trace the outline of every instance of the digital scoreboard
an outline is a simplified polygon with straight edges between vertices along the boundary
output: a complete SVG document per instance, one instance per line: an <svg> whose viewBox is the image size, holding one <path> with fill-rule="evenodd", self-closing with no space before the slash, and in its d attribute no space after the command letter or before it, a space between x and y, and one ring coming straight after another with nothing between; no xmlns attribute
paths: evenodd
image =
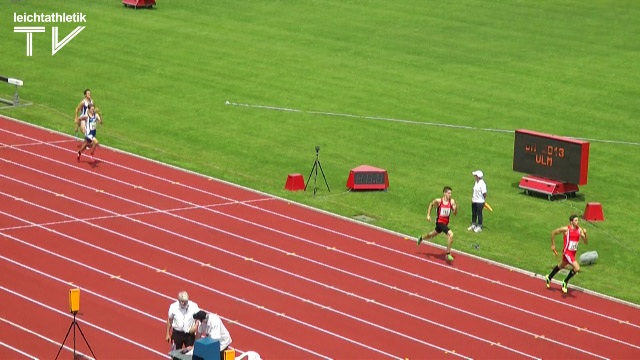
<svg viewBox="0 0 640 360"><path fill-rule="evenodd" d="M526 173L532 175L569 184L583 185L587 184L589 150L589 143L587 142L541 133L525 130L516 130L514 144L513 171Z"/></svg>
<svg viewBox="0 0 640 360"><path fill-rule="evenodd" d="M387 190L389 186L388 174L387 174L386 170L365 165L362 165L351 170L347 182L347 188L354 190Z"/></svg>

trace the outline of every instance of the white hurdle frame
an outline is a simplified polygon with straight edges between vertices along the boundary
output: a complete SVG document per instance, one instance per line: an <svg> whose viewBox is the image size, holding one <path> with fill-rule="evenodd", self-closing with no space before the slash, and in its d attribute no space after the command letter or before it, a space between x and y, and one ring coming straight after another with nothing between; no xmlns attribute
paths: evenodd
<svg viewBox="0 0 640 360"><path fill-rule="evenodd" d="M18 92L18 86L23 86L23 81L18 79L6 77L0 75L0 80L1 80L10 84L15 85L15 90L14 94L13 101L0 98L0 102L5 103L7 104L15 107L20 105L19 97Z"/></svg>

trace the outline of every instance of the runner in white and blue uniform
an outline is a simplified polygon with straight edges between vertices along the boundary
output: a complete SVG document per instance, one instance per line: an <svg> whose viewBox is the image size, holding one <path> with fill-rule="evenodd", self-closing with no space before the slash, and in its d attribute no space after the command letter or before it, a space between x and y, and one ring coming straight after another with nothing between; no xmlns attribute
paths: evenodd
<svg viewBox="0 0 640 360"><path fill-rule="evenodd" d="M88 110L87 115L85 123L85 135L83 143L78 153L77 159L79 162L82 152L87 148L91 147L91 156L93 157L95 150L99 143L96 136L97 126L98 121L102 126L102 120L100 116L95 113L95 108L93 104L88 104Z"/></svg>
<svg viewBox="0 0 640 360"><path fill-rule="evenodd" d="M85 129L85 121L87 117L88 109L89 105L93 104L93 101L91 97L91 92L88 88L84 92L84 97L76 108L74 121L75 125L75 131L76 137L79 129Z"/></svg>
<svg viewBox="0 0 640 360"><path fill-rule="evenodd" d="M88 142L92 142L95 137L96 133L98 118L97 114L95 114L95 111L92 111L92 114L87 114L87 118L85 126L85 138ZM94 109L93 105L89 105L93 108Z"/></svg>

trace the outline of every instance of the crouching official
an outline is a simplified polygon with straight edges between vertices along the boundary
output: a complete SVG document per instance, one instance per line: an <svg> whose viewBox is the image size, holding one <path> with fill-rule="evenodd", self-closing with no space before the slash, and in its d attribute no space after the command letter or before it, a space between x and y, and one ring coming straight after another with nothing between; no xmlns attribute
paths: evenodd
<svg viewBox="0 0 640 360"><path fill-rule="evenodd" d="M222 321L216 314L210 313L200 310L192 316L196 321L196 323L192 329L196 332L196 337L197 339L205 337L209 337L215 340L218 340L220 344L220 359L223 359L224 355L224 351L228 348L232 341L229 333Z"/></svg>

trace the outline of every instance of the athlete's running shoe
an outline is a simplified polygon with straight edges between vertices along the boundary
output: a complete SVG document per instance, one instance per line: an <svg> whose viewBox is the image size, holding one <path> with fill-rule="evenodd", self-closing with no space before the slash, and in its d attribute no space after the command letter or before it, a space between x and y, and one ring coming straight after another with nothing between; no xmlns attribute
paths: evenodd
<svg viewBox="0 0 640 360"><path fill-rule="evenodd" d="M81 156L81 152L78 152L77 159L77 161L80 161Z"/></svg>
<svg viewBox="0 0 640 360"><path fill-rule="evenodd" d="M568 291L568 285L566 281L563 281L562 285L562 289L563 293L567 293Z"/></svg>
<svg viewBox="0 0 640 360"><path fill-rule="evenodd" d="M547 275L545 276L546 286L548 288L550 288L550 284L551 278L550 280L549 275Z"/></svg>
<svg viewBox="0 0 640 360"><path fill-rule="evenodd" d="M422 236L420 234L417 238L417 246L419 246L423 240Z"/></svg>
<svg viewBox="0 0 640 360"><path fill-rule="evenodd" d="M447 254L446 259L449 261L453 261L454 259L454 258L451 254Z"/></svg>

